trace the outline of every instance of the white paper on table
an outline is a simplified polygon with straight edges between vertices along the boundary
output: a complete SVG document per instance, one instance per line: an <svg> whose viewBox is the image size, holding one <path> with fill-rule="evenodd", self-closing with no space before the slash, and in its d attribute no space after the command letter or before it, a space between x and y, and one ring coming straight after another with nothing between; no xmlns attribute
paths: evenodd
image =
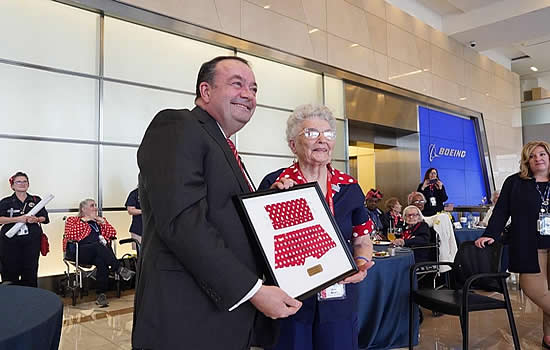
<svg viewBox="0 0 550 350"><path fill-rule="evenodd" d="M49 194L44 198L37 204L27 213L23 216L31 216L36 214L43 208L54 198L54 194ZM6 232L6 237L11 238L18 232L19 232L22 227L26 223L18 222L13 225L11 229Z"/></svg>

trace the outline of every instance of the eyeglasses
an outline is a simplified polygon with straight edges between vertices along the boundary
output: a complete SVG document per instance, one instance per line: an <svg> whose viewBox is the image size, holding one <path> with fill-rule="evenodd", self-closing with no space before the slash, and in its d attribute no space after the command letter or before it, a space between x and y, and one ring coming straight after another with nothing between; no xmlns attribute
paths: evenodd
<svg viewBox="0 0 550 350"><path fill-rule="evenodd" d="M304 128L300 134L303 134L306 138L311 139L317 139L321 134L328 140L334 140L336 137L336 131L331 129L320 132L320 131L314 128Z"/></svg>
<svg viewBox="0 0 550 350"><path fill-rule="evenodd" d="M418 201L413 201L412 204L424 204L427 202L423 200L416 200Z"/></svg>
<svg viewBox="0 0 550 350"><path fill-rule="evenodd" d="M21 181L14 181L14 184L19 185L27 184L28 182L27 180L23 180Z"/></svg>
<svg viewBox="0 0 550 350"><path fill-rule="evenodd" d="M406 214L405 216L409 218L417 217L421 216L417 213L413 213L415 214Z"/></svg>

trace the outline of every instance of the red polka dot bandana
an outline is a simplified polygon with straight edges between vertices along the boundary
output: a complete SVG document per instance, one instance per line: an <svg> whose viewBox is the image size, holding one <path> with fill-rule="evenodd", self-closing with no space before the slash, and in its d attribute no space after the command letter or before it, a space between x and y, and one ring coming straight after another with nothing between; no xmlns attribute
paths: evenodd
<svg viewBox="0 0 550 350"><path fill-rule="evenodd" d="M275 269L280 268L304 265L306 258L311 256L319 259L331 249L335 248L336 244L324 229L320 225L316 225L285 233L274 236L275 244Z"/></svg>

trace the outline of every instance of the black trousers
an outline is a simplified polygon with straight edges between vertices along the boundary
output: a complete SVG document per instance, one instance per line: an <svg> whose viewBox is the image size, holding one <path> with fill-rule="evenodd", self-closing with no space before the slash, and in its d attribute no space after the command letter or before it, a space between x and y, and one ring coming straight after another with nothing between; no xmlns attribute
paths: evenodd
<svg viewBox="0 0 550 350"><path fill-rule="evenodd" d="M114 271L118 271L120 264L110 247L102 245L99 241L95 243L83 244L79 244L79 264L95 265L97 270L96 275L96 290L97 294L106 292L108 288L109 267ZM74 256L70 256L70 258L75 258Z"/></svg>
<svg viewBox="0 0 550 350"><path fill-rule="evenodd" d="M38 264L40 251L41 233L36 232L32 232L27 235L8 238L4 235L0 238L2 247L2 256L0 257L2 264L2 272L1 270L2 281L9 281L13 284L31 287L37 287L37 282Z"/></svg>

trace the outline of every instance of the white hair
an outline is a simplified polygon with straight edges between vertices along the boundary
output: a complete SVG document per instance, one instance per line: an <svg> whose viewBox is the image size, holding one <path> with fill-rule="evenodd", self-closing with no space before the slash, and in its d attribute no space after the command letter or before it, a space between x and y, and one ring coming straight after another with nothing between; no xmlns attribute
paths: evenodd
<svg viewBox="0 0 550 350"><path fill-rule="evenodd" d="M296 107L296 108L289 117L287 121L287 125L286 134L287 142L294 139L298 135L301 130L301 126L303 121L310 119L319 119L324 120L328 122L332 130L336 130L336 122L334 117L332 113L328 107L321 105L315 105L307 104Z"/></svg>
<svg viewBox="0 0 550 350"><path fill-rule="evenodd" d="M405 217L408 211L412 210L416 210L418 212L420 219L419 221L423 221L424 219L424 217L420 209L417 207L413 205L408 205L403 211L403 217Z"/></svg>
<svg viewBox="0 0 550 350"><path fill-rule="evenodd" d="M95 203L95 200L90 198L89 198L82 200L79 204L79 216L82 217L83 215L83 209L88 205L93 202Z"/></svg>

